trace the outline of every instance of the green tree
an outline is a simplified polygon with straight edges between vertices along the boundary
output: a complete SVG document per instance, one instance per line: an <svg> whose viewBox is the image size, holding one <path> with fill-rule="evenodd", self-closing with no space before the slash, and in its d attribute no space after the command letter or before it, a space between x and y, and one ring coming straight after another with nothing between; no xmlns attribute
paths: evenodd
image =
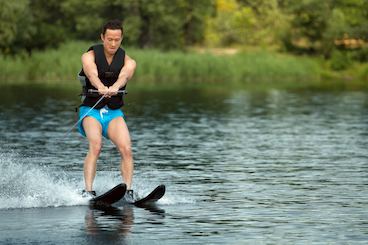
<svg viewBox="0 0 368 245"><path fill-rule="evenodd" d="M85 3L80 0L64 0L63 7L64 12L67 13L69 21L68 26L75 26L72 32L75 33L75 37L79 39L95 39L100 30L100 26L108 19L116 18L123 20L125 36L124 43L141 47L155 47L164 49L181 48L188 44L198 43L203 40L205 18L209 12L211 0L207 2L190 0L159 0L155 1L141 0L117 0L113 1L109 0L93 0Z"/></svg>
<svg viewBox="0 0 368 245"><path fill-rule="evenodd" d="M253 11L250 7L242 6L235 0L216 0L216 10L214 16L210 18L208 18L207 23L206 41L208 45L213 46L225 46L248 43L251 38L251 34L256 25L256 17Z"/></svg>
<svg viewBox="0 0 368 245"><path fill-rule="evenodd" d="M28 0L11 1L1 0L0 1L0 49L2 53L8 54L13 53L20 49L24 48L24 44L30 42L34 33L37 32L33 26L34 19L30 13L29 2Z"/></svg>
<svg viewBox="0 0 368 245"><path fill-rule="evenodd" d="M327 26L328 19L331 14L331 0L322 1L318 0L312 0L292 1L283 1L282 5L287 7L284 11L291 15L291 27L285 35L283 40L286 47L290 50L313 53L320 51L322 47L322 38Z"/></svg>
<svg viewBox="0 0 368 245"><path fill-rule="evenodd" d="M155 1L141 0L63 0L59 1L39 0L22 0L12 1L0 0L0 48L3 53L15 52L19 49L26 49L30 52L34 49L42 49L48 47L54 47L67 40L73 39L98 40L101 26L106 20L116 18L123 20L125 33L124 43L141 47L152 47L165 49L182 48L186 46L203 42L206 16L211 12L213 0L206 1L184 0L159 0Z"/></svg>
<svg viewBox="0 0 368 245"><path fill-rule="evenodd" d="M68 36L67 28L64 24L65 16L62 10L61 5L62 1L36 0L31 0L30 3L31 14L34 20L32 23L36 30L33 34L30 42L25 45L30 49L36 48L37 49L42 49L46 47L55 47L66 40L67 40Z"/></svg>
<svg viewBox="0 0 368 245"><path fill-rule="evenodd" d="M283 14L280 8L279 4L277 0L238 0L242 5L250 7L254 13L256 19L255 26L253 30L251 30L252 44L255 45L280 45L279 39L282 34L288 27L288 21L287 16Z"/></svg>
<svg viewBox="0 0 368 245"><path fill-rule="evenodd" d="M91 0L87 1L75 0L64 0L60 2L60 6L61 10L65 17L63 20L64 28L67 29L68 34L68 38L84 40L94 40L98 39L100 31L101 26L104 21L101 15L101 13L105 7L107 0Z"/></svg>
<svg viewBox="0 0 368 245"><path fill-rule="evenodd" d="M335 57L341 57L334 51L338 48L342 52L348 51L352 54L344 56L360 60L368 60L368 55L367 47L362 46L353 50L343 46L336 47L336 40L347 39L353 39L368 42L368 0L362 0L253 0L209 0L205 1L189 0L80 0L62 0L58 1L42 0L20 0L14 1L0 0L0 51L4 54L16 53L26 49L29 53L34 49L43 49L47 47L55 47L61 43L72 39L98 41L101 26L106 20L115 18L122 19L124 26L124 45L165 49L182 49L189 45L205 44L215 46L247 45L252 46L271 46L280 47L289 52L316 54L328 57L333 53Z"/></svg>
<svg viewBox="0 0 368 245"><path fill-rule="evenodd" d="M346 55L337 55L335 42L337 40L347 38L368 40L368 1L364 0L327 0L323 1L315 0L303 0L299 1L285 0L278 0L280 7L290 20L290 28L286 31L282 37L283 43L287 50L291 51L304 52L318 54L322 54L326 57L330 57L333 52L335 57L349 57ZM363 46L360 53L367 53Z"/></svg>
<svg viewBox="0 0 368 245"><path fill-rule="evenodd" d="M184 9L185 13L183 25L183 29L184 39L185 45L203 44L205 36L206 20L207 16L210 16L215 10L215 1L213 0L201 1L193 0L185 1Z"/></svg>
<svg viewBox="0 0 368 245"><path fill-rule="evenodd" d="M216 0L216 14L212 17L208 19L207 38L207 43L214 46L243 45L265 46L266 45L278 45L279 36L286 24L286 19L278 7L278 2L275 0L220 0Z"/></svg>
<svg viewBox="0 0 368 245"><path fill-rule="evenodd" d="M184 43L182 38L183 32L182 28L180 28L180 16L183 14L176 10L183 7L177 4L183 1L177 0L172 1L162 0L153 1L145 0L140 0L138 8L142 23L141 24L141 32L138 41L140 47L157 47L165 49L170 48L177 48L182 47Z"/></svg>

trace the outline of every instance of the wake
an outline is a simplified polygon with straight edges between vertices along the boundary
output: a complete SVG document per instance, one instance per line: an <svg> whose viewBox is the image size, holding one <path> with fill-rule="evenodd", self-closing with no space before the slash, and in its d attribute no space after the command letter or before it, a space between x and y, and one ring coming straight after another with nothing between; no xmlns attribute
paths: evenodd
<svg viewBox="0 0 368 245"><path fill-rule="evenodd" d="M72 181L64 174L55 175L45 167L38 166L31 163L30 159L25 159L14 153L0 153L0 167L1 171L0 176L0 209L19 208L52 207L79 205L86 205L88 201L84 198L82 198L78 189L79 183Z"/></svg>
<svg viewBox="0 0 368 245"><path fill-rule="evenodd" d="M78 172L78 178L72 178L73 171L66 173L60 170L55 170L46 166L40 166L35 163L35 159L28 159L23 157L18 154L10 152L4 153L0 153L0 209L34 208L70 206L88 205L88 198L81 197L81 192L84 185L83 180L83 169ZM110 189L117 184L121 182L120 174L116 171L98 171L94 184L97 193L102 193ZM165 196L157 203L161 205L170 205L190 203L194 203L193 199L177 194L179 193L168 185L167 192ZM134 182L133 187L137 193L143 196L152 190L158 183L154 183L151 179L139 178L139 175L134 177Z"/></svg>

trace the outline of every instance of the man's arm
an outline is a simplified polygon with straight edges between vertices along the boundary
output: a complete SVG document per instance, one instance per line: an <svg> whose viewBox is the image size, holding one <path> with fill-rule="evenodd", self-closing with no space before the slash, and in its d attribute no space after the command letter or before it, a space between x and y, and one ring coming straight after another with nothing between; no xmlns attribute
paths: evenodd
<svg viewBox="0 0 368 245"><path fill-rule="evenodd" d="M101 81L98 76L98 73L97 66L95 63L95 58L93 50L90 50L82 55L82 62L83 70L85 74L88 78L92 85L98 90L100 94L106 94L108 90L108 89Z"/></svg>
<svg viewBox="0 0 368 245"><path fill-rule="evenodd" d="M135 60L134 60L127 55L125 55L124 65L120 72L117 80L113 85L113 86L109 88L110 92L110 93L115 94L120 88L124 87L129 80L133 77L136 68L136 64Z"/></svg>

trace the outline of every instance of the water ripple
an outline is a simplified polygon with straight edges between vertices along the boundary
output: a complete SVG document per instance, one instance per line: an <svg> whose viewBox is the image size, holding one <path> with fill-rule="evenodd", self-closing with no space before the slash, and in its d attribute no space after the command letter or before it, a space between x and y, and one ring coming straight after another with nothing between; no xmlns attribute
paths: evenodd
<svg viewBox="0 0 368 245"><path fill-rule="evenodd" d="M144 194L158 184L164 183L168 186L167 194L159 203L162 212L134 209L133 214L105 216L101 213L85 214L92 221L97 222L100 226L92 226L91 232L115 234L119 230L118 239L124 239L133 244L138 241L143 244L227 244L260 243L293 244L297 243L328 244L364 244L368 235L368 150L368 95L364 93L291 93L276 91L254 94L245 91L215 92L172 91L169 95L163 91L129 95L127 122L131 132L136 167L134 188ZM19 176L28 179L26 190L31 193L42 185L49 186L44 194L34 200L45 200L45 206L76 205L81 200L70 200L65 197L77 191L82 182L83 159L87 148L86 142L74 132L66 138L65 133L73 122L74 114L71 109L75 101L49 98L26 106L12 105L1 107L0 116L1 140L3 147L0 162L2 172L0 198L5 201L5 193L14 192L19 193L6 201L8 206L20 205L25 195L21 188L15 188L13 179L19 180ZM99 160L96 184L102 190L119 181L118 167L119 155L111 144L104 140L103 152ZM48 241L46 237L37 239L30 234L30 229L9 218L8 222L22 230L29 241ZM51 189L60 184L66 196L56 201L52 200ZM72 226L62 223L56 219L51 221L59 225L61 232L81 233ZM49 228L49 237L58 237L55 230L41 222L39 229ZM13 151L27 159L27 168L22 157L10 157L3 152ZM76 216L70 216L70 223L82 226ZM11 233L0 233L5 239L14 234L7 228L0 226ZM44 182L39 183L31 181L33 174ZM5 219L14 213L0 210ZM45 217L38 213L30 223L37 223L36 218ZM79 235L75 235L73 241L84 241ZM65 216L71 213L69 209L61 209ZM65 237L60 240L66 243L72 241ZM30 171L28 175L15 170Z"/></svg>

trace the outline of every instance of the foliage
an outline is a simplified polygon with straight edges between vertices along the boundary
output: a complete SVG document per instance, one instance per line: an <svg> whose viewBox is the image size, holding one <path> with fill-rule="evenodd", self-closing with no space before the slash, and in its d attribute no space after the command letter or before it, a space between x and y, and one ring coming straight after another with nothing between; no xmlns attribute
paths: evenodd
<svg viewBox="0 0 368 245"><path fill-rule="evenodd" d="M275 0L238 1L234 0L216 0L216 16L207 19L207 23L208 27L206 35L207 39L207 43L211 46L226 46L239 44L252 45L275 45L278 41L279 31L286 25L284 16L282 16L277 6L277 1Z"/></svg>
<svg viewBox="0 0 368 245"><path fill-rule="evenodd" d="M141 47L153 47L165 49L182 49L187 45L191 45L202 42L204 37L205 21L206 16L210 14L213 5L211 0L206 1L184 0L158 0L154 1L144 0L91 0L87 1L79 0L64 0L60 1L38 0L26 0L12 1L0 0L0 48L3 53L18 53L20 48L29 52L35 49L41 49L57 46L67 40L73 39L84 40L95 40L99 38L100 30L103 23L109 19L117 18L123 21L126 35L125 43Z"/></svg>
<svg viewBox="0 0 368 245"><path fill-rule="evenodd" d="M289 0L216 0L216 13L207 19L206 43L211 46L216 46L243 45L275 47L275 46L281 50L302 54L317 54L329 58L334 50L349 50L353 47L345 46L337 46L336 41L350 40L355 41L359 40L361 44L352 48L360 50L363 55L368 45L368 1L362 0L303 0L299 1ZM361 54L359 60L363 59ZM363 60L368 60L368 57L364 58Z"/></svg>
<svg viewBox="0 0 368 245"><path fill-rule="evenodd" d="M149 87L186 86L222 86L227 87L232 86L253 89L270 89L274 88L291 89L334 89L338 88L349 89L368 89L368 65L353 63L351 68L337 71L330 70L331 64L312 57L301 57L262 50L247 50L234 55L215 54L210 50L204 53L175 51L162 52L156 49L148 49L126 48L127 53L137 61L138 68L134 77L129 83L129 87L135 86L145 88ZM39 83L54 86L73 87L78 89L80 85L76 77L81 68L80 56L91 43L87 42L68 42L55 49L49 49L45 51L35 51L29 56L0 56L0 66L3 70L0 74L0 86L6 84L30 84Z"/></svg>
<svg viewBox="0 0 368 245"><path fill-rule="evenodd" d="M328 0L324 1L314 0L303 0L299 1L287 0L280 0L280 6L283 10L284 14L288 15L291 20L291 28L287 30L284 34L283 42L287 50L306 53L321 54L328 58L336 48L335 41L345 39L358 40L356 39L366 40L364 44L357 48L362 49L368 45L367 41L368 37L367 26L368 28L368 1L362 0ZM347 50L351 47L339 47Z"/></svg>
<svg viewBox="0 0 368 245"><path fill-rule="evenodd" d="M82 40L95 41L99 39L101 25L108 19L118 18L124 22L124 44L130 47L159 49L164 50L184 50L189 46L234 47L246 47L253 46L294 53L321 56L334 59L340 56L361 62L368 62L368 0L362 0L248 0L152 0L62 0L58 1L42 0L20 0L14 1L0 0L0 52L4 55L14 54L24 56L35 51L58 46L70 40ZM340 62L336 60L332 63Z"/></svg>
<svg viewBox="0 0 368 245"><path fill-rule="evenodd" d="M332 53L331 59L330 61L332 70L337 70L337 71L346 69L350 64L351 62L351 60L348 53L339 51L340 50L334 50Z"/></svg>
<svg viewBox="0 0 368 245"><path fill-rule="evenodd" d="M15 51L19 51L18 47L22 48L27 49L28 47L27 43L32 42L32 37L36 30L36 29L31 23L33 22L33 18L29 16L29 0L10 1L0 0L0 51L6 54L11 53Z"/></svg>
<svg viewBox="0 0 368 245"><path fill-rule="evenodd" d="M207 83L246 84L265 83L270 84L284 82L297 82L318 80L319 74L318 65L313 61L307 58L299 59L291 56L261 51L250 51L232 55L216 55L208 52L203 54L192 52L171 51L163 53L156 49L126 49L127 53L138 62L138 68L132 83L147 84L198 84ZM33 52L30 57L19 59L15 57L0 57L0 66L4 68L0 76L0 81L6 82L39 81L74 83L78 86L76 75L81 67L80 56L90 44L86 42L70 42L60 46L58 50L52 49L42 52Z"/></svg>

